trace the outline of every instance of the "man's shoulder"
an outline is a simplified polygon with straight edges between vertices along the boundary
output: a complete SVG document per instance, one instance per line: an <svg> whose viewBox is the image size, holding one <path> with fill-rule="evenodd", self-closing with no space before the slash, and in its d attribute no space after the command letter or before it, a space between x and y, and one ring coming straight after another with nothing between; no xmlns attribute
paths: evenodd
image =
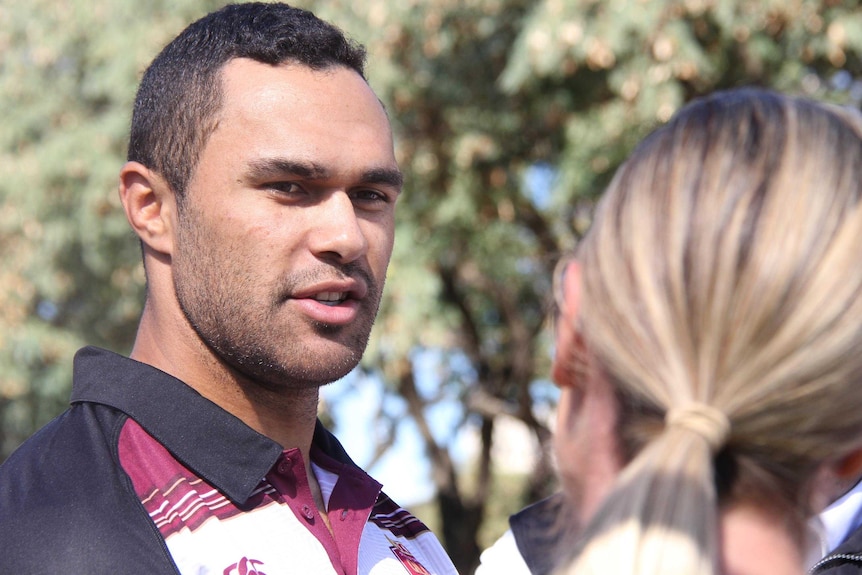
<svg viewBox="0 0 862 575"><path fill-rule="evenodd" d="M111 408L88 404L79 404L71 407L41 428L19 446L0 467L0 478L10 473L24 471L46 473L59 469L57 465L66 462L78 462L81 456L96 447L86 442L105 436L112 427L120 425L126 419L124 415ZM108 449L108 445L103 442L97 449L104 451Z"/></svg>
<svg viewBox="0 0 862 575"><path fill-rule="evenodd" d="M74 509L95 499L93 495L104 488L103 469L111 467L112 456L110 442L103 432L105 426L110 426L110 418L102 417L83 406L74 406L43 427L16 449L0 467L0 535L7 528L14 530L15 524L27 517L52 515L60 518L66 509Z"/></svg>
<svg viewBox="0 0 862 575"><path fill-rule="evenodd" d="M58 463L62 465L63 461L72 458L75 454L64 448L64 444L68 442L75 426L74 421L77 417L69 409L41 428L21 444L0 466L0 497L6 497L12 491L20 491L29 495L33 493L33 488L38 486L33 484L33 479L40 479L59 472Z"/></svg>
<svg viewBox="0 0 862 575"><path fill-rule="evenodd" d="M0 466L0 572L105 572L135 565L129 573L161 573L172 564L153 536L147 515L140 508L139 501L129 495L126 477L116 461L116 437L126 417L106 406L80 404L72 407L28 439Z"/></svg>

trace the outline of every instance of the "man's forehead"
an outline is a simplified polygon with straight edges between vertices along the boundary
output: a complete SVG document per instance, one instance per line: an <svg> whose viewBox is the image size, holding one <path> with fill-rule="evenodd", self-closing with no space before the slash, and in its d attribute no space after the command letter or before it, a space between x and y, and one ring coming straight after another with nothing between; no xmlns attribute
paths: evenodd
<svg viewBox="0 0 862 575"><path fill-rule="evenodd" d="M275 83L288 87L294 87L297 92L303 88L330 81L338 82L347 88L359 92L366 92L368 97L376 100L382 110L384 107L364 78L356 71L351 68L337 64L322 68L313 68L292 59L278 64L269 64L248 58L240 57L229 60L221 69L219 75L223 90L244 92Z"/></svg>
<svg viewBox="0 0 862 575"><path fill-rule="evenodd" d="M356 183L383 184L400 189L403 178L395 160L391 124L380 101L361 76L351 69L341 66L319 71L295 63L273 66L240 57L230 62L223 70L221 106L203 152L204 156L220 157L242 171L244 179L259 181L287 174L310 180L349 180Z"/></svg>
<svg viewBox="0 0 862 575"><path fill-rule="evenodd" d="M294 62L272 65L245 58L236 58L227 63L222 69L220 77L222 98L219 115L223 120L239 114L273 114L290 110L304 111L293 116L292 120L301 121L306 117L316 117L318 121L329 123L344 119L377 124L379 130L385 130L391 139L391 122L383 104L362 76L352 69L339 65L319 70ZM267 117L266 121L277 121L279 117Z"/></svg>

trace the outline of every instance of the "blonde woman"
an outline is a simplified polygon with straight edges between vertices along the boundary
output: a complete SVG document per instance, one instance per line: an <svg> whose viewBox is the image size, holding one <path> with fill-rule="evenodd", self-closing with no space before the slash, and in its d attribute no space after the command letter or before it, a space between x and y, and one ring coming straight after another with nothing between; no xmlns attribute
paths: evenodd
<svg viewBox="0 0 862 575"><path fill-rule="evenodd" d="M859 479L862 465L862 123L853 112L759 90L722 92L691 104L644 141L617 172L574 259L561 264L558 285L559 316L554 377L562 389L557 428L557 459L574 521L581 530L558 574L800 574L811 553L819 553L807 520Z"/></svg>

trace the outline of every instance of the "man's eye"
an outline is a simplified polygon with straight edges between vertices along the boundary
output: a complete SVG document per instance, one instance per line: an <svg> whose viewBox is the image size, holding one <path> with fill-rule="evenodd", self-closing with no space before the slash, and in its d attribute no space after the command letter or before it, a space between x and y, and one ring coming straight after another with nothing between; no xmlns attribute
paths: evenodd
<svg viewBox="0 0 862 575"><path fill-rule="evenodd" d="M265 185L269 189L285 195L294 195L303 194L304 192L303 188L292 182L274 182Z"/></svg>
<svg viewBox="0 0 862 575"><path fill-rule="evenodd" d="M352 193L351 195L354 201L367 202L378 202L389 203L389 197L384 193L377 190L367 189L369 190L358 190Z"/></svg>

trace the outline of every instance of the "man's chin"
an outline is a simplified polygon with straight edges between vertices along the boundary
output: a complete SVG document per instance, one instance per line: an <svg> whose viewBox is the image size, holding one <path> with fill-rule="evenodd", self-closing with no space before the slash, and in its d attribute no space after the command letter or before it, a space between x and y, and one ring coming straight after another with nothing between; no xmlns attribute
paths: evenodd
<svg viewBox="0 0 862 575"><path fill-rule="evenodd" d="M285 365L273 366L267 368L250 370L253 379L274 390L289 388L296 389L318 387L331 383L344 377L352 371L358 364L362 354L351 349L340 353L327 353L319 356L314 363L308 363L311 354L307 354L302 363L290 362Z"/></svg>

